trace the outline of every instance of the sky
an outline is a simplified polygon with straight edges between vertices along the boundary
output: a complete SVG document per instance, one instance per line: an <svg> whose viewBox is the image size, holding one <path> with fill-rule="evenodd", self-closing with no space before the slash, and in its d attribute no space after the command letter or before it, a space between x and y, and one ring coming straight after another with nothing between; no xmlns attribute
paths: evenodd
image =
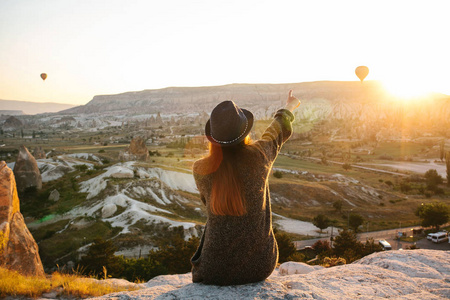
<svg viewBox="0 0 450 300"><path fill-rule="evenodd" d="M54 102L81 105L90 101L95 95L163 88L173 86L209 86L236 83L287 83L328 80L349 81L358 80L354 72L356 66L367 65L370 71L366 80L380 80L392 91L406 96L427 92L438 92L450 95L450 49L448 15L450 5L449 1L379 0L374 1L300 0L158 0L0 0L0 99L42 102ZM49 74L44 82L40 77L41 73Z"/></svg>

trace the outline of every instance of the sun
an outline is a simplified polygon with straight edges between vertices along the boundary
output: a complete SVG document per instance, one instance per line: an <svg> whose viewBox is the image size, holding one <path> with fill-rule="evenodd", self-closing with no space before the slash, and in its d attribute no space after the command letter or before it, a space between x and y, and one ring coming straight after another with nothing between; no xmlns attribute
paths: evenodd
<svg viewBox="0 0 450 300"><path fill-rule="evenodd" d="M382 80L383 86L387 92L400 101L408 102L412 101L426 97L434 91L432 85L425 81L418 80L414 78L410 78L393 78Z"/></svg>

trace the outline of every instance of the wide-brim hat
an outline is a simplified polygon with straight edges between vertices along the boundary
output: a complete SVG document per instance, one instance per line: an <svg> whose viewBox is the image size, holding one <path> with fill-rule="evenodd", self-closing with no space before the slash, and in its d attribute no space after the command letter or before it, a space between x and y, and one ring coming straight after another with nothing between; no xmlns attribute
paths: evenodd
<svg viewBox="0 0 450 300"><path fill-rule="evenodd" d="M211 143L224 147L238 144L244 140L251 130L253 126L253 122L254 118L252 113L247 110L239 108L233 101L228 100L222 102L215 107L212 112L210 118L207 122L205 128L205 135Z"/></svg>

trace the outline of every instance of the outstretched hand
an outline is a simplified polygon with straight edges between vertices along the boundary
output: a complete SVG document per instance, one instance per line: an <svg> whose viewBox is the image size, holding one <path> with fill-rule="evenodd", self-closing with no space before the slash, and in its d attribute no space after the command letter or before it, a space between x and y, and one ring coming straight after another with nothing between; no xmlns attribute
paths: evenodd
<svg viewBox="0 0 450 300"><path fill-rule="evenodd" d="M285 109L287 109L292 112L300 105L301 101L294 96L293 95L293 90L290 90L289 92L288 99L285 106Z"/></svg>

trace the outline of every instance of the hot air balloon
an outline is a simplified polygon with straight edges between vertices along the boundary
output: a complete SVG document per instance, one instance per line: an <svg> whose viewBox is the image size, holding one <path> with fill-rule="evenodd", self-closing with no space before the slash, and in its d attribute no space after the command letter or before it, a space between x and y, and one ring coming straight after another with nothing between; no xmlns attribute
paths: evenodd
<svg viewBox="0 0 450 300"><path fill-rule="evenodd" d="M359 66L355 69L355 73L361 81L362 83L363 81L367 75L368 75L369 71L368 67L364 66Z"/></svg>
<svg viewBox="0 0 450 300"><path fill-rule="evenodd" d="M47 77L47 74L45 73L41 73L40 76L42 79L43 80L45 81Z"/></svg>

